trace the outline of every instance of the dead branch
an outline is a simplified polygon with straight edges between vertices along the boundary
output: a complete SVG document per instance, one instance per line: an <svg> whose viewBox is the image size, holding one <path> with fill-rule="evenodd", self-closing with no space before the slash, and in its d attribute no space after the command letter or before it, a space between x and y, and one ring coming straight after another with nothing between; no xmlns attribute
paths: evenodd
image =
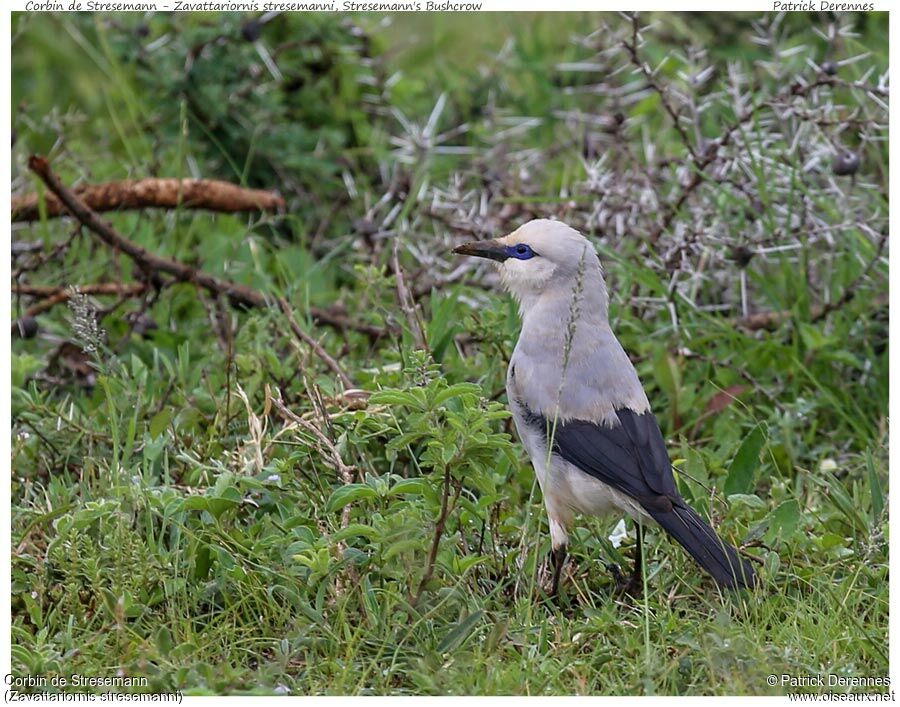
<svg viewBox="0 0 900 707"><path fill-rule="evenodd" d="M22 316L36 316L49 310L58 304L67 302L75 292L87 295L115 295L121 297L138 297L147 292L149 285L140 282L126 283L107 282L82 285L70 287L53 287L14 283L11 289L14 295L34 297L41 298L40 301L28 308ZM17 322L13 322L13 330L18 326Z"/></svg>
<svg viewBox="0 0 900 707"><path fill-rule="evenodd" d="M224 213L282 211L285 207L285 200L277 192L245 188L225 181L201 179L148 178L74 187L72 191L91 211L100 212L150 208L174 209L178 208L207 210ZM41 218L40 197L38 193L29 193L13 197L11 203L12 221L33 221ZM45 213L48 218L56 218L67 214L67 208L53 193L45 196Z"/></svg>
<svg viewBox="0 0 900 707"><path fill-rule="evenodd" d="M316 445L322 458L331 457L333 465L344 484L353 484L356 470L344 462L336 445L320 428L296 414L284 404L280 391L273 395L267 385L267 395L282 418L290 425L301 428L312 434L317 441ZM344 506L342 510L341 523L341 529L348 527L351 517L352 503ZM358 581L358 576L355 568L352 564L348 566L348 573L352 581ZM338 546L342 555L345 547L344 542L339 542ZM327 450L328 454L323 454Z"/></svg>
<svg viewBox="0 0 900 707"><path fill-rule="evenodd" d="M410 603L413 607L417 605L433 575L439 547L451 509L455 506L462 489L461 484L457 484L451 505L450 499L451 473L449 464L444 471L443 485L440 514L436 522L431 546L424 573L419 583L416 593L410 597Z"/></svg>
<svg viewBox="0 0 900 707"><path fill-rule="evenodd" d="M225 295L235 304L267 310L274 303L285 315L294 334L311 348L322 361L339 377L346 387L354 387L352 381L333 357L311 336L301 328L294 317L290 303L283 298L264 294L248 286L228 280L222 279L171 258L162 257L152 253L118 233L109 222L103 220L60 181L44 157L34 155L29 158L29 167L35 172L75 218L113 249L124 253L137 263L140 268L150 275L165 273L173 276L178 280L191 283L215 295Z"/></svg>
<svg viewBox="0 0 900 707"><path fill-rule="evenodd" d="M739 327L750 331L767 330L774 330L794 315L791 311L768 311L752 314L738 320L734 323ZM841 297L834 301L826 304L813 306L810 311L810 322L815 323L820 321L832 312L840 308L852 300L856 294L856 290L849 287ZM888 305L888 298L887 293L874 298L873 303L876 308Z"/></svg>
<svg viewBox="0 0 900 707"><path fill-rule="evenodd" d="M406 317L415 341L416 348L424 350L428 349L427 341L422 323L419 319L415 302L407 286L399 261L399 239L395 237L391 258L391 266L394 271L398 303Z"/></svg>

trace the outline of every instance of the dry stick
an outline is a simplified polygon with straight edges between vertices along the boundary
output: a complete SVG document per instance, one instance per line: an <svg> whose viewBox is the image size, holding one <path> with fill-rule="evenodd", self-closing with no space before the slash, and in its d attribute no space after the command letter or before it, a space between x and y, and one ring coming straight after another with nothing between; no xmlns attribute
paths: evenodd
<svg viewBox="0 0 900 707"><path fill-rule="evenodd" d="M672 105L668 98L668 93L664 87L658 84L654 73L640 57L638 52L639 34L639 25L637 15L631 14L632 26L631 41L623 41L622 45L628 53L633 64L641 71L650 87L657 93L664 108L671 118L683 144L690 154L692 160L696 163L698 158L691 142L679 119L679 114Z"/></svg>
<svg viewBox="0 0 900 707"><path fill-rule="evenodd" d="M333 357L312 337L301 328L294 317L289 303L282 297L268 297L250 287L229 280L221 279L176 260L156 255L124 237L80 200L71 190L64 186L52 170L47 159L33 155L29 160L29 166L77 219L109 246L128 255L145 271L151 273L163 272L174 276L181 281L189 282L215 295L227 295L234 303L265 309L274 301L286 316L294 334L308 345L325 364L339 377L346 387L353 387L353 382Z"/></svg>
<svg viewBox="0 0 900 707"><path fill-rule="evenodd" d="M415 302L407 286L399 261L399 236L394 241L391 259L391 266L394 271L398 303L406 317L415 341L416 347L424 350L428 349L426 337L421 323L417 315Z"/></svg>
<svg viewBox="0 0 900 707"><path fill-rule="evenodd" d="M450 484L451 478L450 465L445 468L440 514L435 525L434 535L425 571L419 585L415 595L411 597L410 604L415 607L423 594L426 586L433 575L437 555L449 513ZM458 485L454 497L454 505L461 492L462 485Z"/></svg>
<svg viewBox="0 0 900 707"><path fill-rule="evenodd" d="M148 178L74 187L72 191L92 211L97 212L149 208L147 207L199 209L228 213L267 211L281 211L285 209L285 201L278 192L246 188L220 180L163 178ZM12 197L11 208L13 221L33 221L41 218L40 197L36 192ZM67 213L66 206L55 195L48 195L45 201L45 215L49 218L61 217Z"/></svg>
<svg viewBox="0 0 900 707"><path fill-rule="evenodd" d="M107 282L65 287L56 287L40 286L18 283L13 284L12 291L14 295L37 297L42 298L39 302L28 308L23 316L36 316L47 311L56 305L68 301L76 292L87 295L116 295L122 297L135 297L140 296L147 292L149 286L143 282L127 283ZM13 322L13 327L18 326Z"/></svg>
<svg viewBox="0 0 900 707"><path fill-rule="evenodd" d="M354 480L354 468L346 464L341 457L336 445L316 426L299 416L284 405L280 391L278 391L278 397L270 396L272 403L284 420L294 424L311 433L329 453L333 461L333 465L338 472L344 484L352 484ZM351 515L352 504L348 504L343 507L341 518L341 529L348 527ZM348 573L354 583L359 579L354 565L348 564ZM339 542L338 547L343 555L344 543Z"/></svg>
<svg viewBox="0 0 900 707"><path fill-rule="evenodd" d="M859 275L847 286L839 298L823 305L816 305L811 308L810 315L811 323L819 322L831 313L841 308L854 299L860 286L880 259L887 241L887 234L881 234L874 256ZM738 320L736 324L741 327L748 330L774 329L792 317L792 311L772 311L753 314ZM886 306L889 300L887 293L874 297L873 302L876 308Z"/></svg>

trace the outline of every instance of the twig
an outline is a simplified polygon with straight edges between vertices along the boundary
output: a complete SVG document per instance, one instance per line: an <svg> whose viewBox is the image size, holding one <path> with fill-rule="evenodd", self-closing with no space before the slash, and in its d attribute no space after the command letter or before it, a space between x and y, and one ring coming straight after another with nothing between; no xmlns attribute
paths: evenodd
<svg viewBox="0 0 900 707"><path fill-rule="evenodd" d="M692 160L696 163L698 158L690 139L680 121L680 116L669 100L668 91L656 81L655 74L641 58L638 51L639 35L639 25L636 13L631 15L632 29L630 41L623 40L622 45L629 55L633 64L642 72L648 84L659 97L664 108L671 118L683 144L690 154Z"/></svg>
<svg viewBox="0 0 900 707"><path fill-rule="evenodd" d="M399 261L399 238L395 236L391 258L391 266L395 276L396 288L398 303L406 317L415 341L416 348L428 350L427 340L422 324L418 316L414 299L407 286Z"/></svg>
<svg viewBox="0 0 900 707"><path fill-rule="evenodd" d="M150 286L146 283L124 283L109 282L105 283L95 283L70 287L56 287L40 286L18 283L12 285L13 295L38 297L42 300L27 309L23 316L36 316L49 310L54 306L68 301L75 291L87 295L115 295L121 297L137 297L145 294ZM13 322L13 329L18 325Z"/></svg>
<svg viewBox="0 0 900 707"><path fill-rule="evenodd" d="M338 472L342 480L346 484L353 483L355 469L344 462L335 444L315 425L299 416L284 405L280 392L279 390L276 395L271 396L272 403L284 419L297 425L313 435L330 454L334 467Z"/></svg>
<svg viewBox="0 0 900 707"><path fill-rule="evenodd" d="M173 259L156 255L124 237L80 200L74 193L60 182L45 158L33 155L29 160L29 166L45 183L77 220L98 236L107 245L126 254L146 272L152 274L163 272L172 275L179 280L191 283L206 290L214 295L226 295L234 303L264 309L269 308L271 303L275 303L286 316L294 334L309 346L324 363L339 377L346 387L353 387L352 381L335 360L321 345L301 328L294 317L290 303L282 297L264 295L258 291L245 285L228 280L222 279Z"/></svg>
<svg viewBox="0 0 900 707"><path fill-rule="evenodd" d="M334 467L338 472L344 484L350 484L354 483L355 468L347 465L343 460L335 444L315 425L299 416L284 405L280 391L277 391L277 397L266 391L270 399L282 418L312 434L322 447L327 450L332 459ZM341 529L349 527L352 507L352 503L344 506L342 510L341 521ZM352 564L348 564L348 574L355 584L358 580L358 575L355 568ZM338 547L342 555L345 547L344 542L339 542Z"/></svg>
<svg viewBox="0 0 900 707"><path fill-rule="evenodd" d="M200 209L225 213L268 211L282 211L285 207L285 200L277 192L246 188L221 180L159 178L120 181L74 187L72 191L91 211L98 212L150 208L173 208ZM11 203L12 221L33 221L41 218L40 197L37 193L29 193L13 197ZM67 207L52 193L45 198L45 215L49 218L56 218L67 214Z"/></svg>
<svg viewBox="0 0 900 707"><path fill-rule="evenodd" d="M438 550L449 513L449 508L451 475L450 464L445 467L440 513L436 523L432 543L427 562L425 571L415 594L410 600L410 604L415 607L423 594L426 586L433 576ZM454 498L454 505L461 491L462 486L458 484Z"/></svg>

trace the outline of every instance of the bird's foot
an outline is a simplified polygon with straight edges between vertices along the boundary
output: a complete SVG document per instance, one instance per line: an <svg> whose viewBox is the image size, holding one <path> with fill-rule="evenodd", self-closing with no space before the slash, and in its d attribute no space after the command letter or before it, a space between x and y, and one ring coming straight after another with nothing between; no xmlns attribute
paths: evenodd
<svg viewBox="0 0 900 707"><path fill-rule="evenodd" d="M565 545L551 551L545 561L541 563L538 575L538 585L545 598L550 602L560 606L564 603L565 592L561 590L562 581L569 570Z"/></svg>
<svg viewBox="0 0 900 707"><path fill-rule="evenodd" d="M642 594L643 586L642 577L636 573L629 574L627 577L623 575L619 566L614 563L607 563L606 568L612 576L615 586L614 590L616 594L631 596L636 597Z"/></svg>
<svg viewBox="0 0 900 707"><path fill-rule="evenodd" d="M632 574L626 579L617 583L617 591L618 593L632 597L638 597L642 595L643 591L643 586L642 577Z"/></svg>

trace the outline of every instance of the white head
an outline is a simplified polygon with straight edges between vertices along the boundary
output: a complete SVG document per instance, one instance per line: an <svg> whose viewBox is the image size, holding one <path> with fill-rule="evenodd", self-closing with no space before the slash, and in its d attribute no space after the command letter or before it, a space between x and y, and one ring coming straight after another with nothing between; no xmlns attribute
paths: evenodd
<svg viewBox="0 0 900 707"><path fill-rule="evenodd" d="M593 246L581 233L561 222L538 218L526 223L508 235L494 240L480 241L465 244L454 249L455 253L488 258L497 261L501 278L505 286L525 308L541 297L558 295L571 298L574 286L581 276L585 296L592 300L594 295L601 299L604 312L606 308L606 293L599 261Z"/></svg>

